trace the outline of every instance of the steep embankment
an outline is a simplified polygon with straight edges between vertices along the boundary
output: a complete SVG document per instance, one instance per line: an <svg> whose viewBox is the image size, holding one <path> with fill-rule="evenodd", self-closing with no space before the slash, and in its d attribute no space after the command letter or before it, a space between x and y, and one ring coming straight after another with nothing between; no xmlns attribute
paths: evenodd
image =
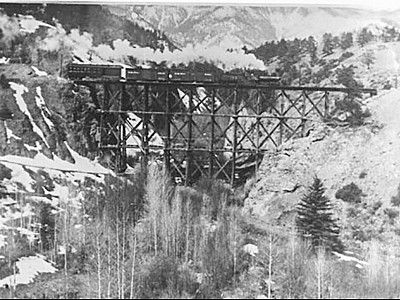
<svg viewBox="0 0 400 300"><path fill-rule="evenodd" d="M318 124L308 137L291 141L283 145L277 152L265 157L256 180L245 203L245 208L254 215L270 222L289 226L293 219L295 206L315 175L321 178L327 190L326 195L334 202L338 215L343 222L345 209L347 204L335 198L335 192L344 186L353 182L363 191L362 201L366 207L371 207L373 203L381 201L382 205L378 212L390 206L391 197L397 195L397 188L400 183L400 120L397 115L400 108L400 90L391 90L381 92L366 103L372 114L366 125L358 128L330 128L322 124Z"/></svg>

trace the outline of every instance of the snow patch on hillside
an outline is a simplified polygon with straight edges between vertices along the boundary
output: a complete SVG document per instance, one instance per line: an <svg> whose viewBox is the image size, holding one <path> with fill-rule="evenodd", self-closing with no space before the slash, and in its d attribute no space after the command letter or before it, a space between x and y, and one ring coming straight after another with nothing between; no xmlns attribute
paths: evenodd
<svg viewBox="0 0 400 300"><path fill-rule="evenodd" d="M338 257L339 261L354 262L356 263L356 267L361 269L365 267L364 266L368 265L368 263L360 260L352 256L343 254L336 252L331 252Z"/></svg>
<svg viewBox="0 0 400 300"><path fill-rule="evenodd" d="M41 76L48 76L48 74L46 72L42 71L40 71L37 67L33 66L31 66L31 67L35 73L36 75Z"/></svg>
<svg viewBox="0 0 400 300"><path fill-rule="evenodd" d="M52 115L51 114L43 98L41 91L41 87L38 87L36 88L37 96L35 96L36 104L39 108L41 112L41 114L45 122L51 131L54 127L54 123L48 118Z"/></svg>
<svg viewBox="0 0 400 300"><path fill-rule="evenodd" d="M13 134L12 130L8 128L6 121L2 121L4 122L5 130L6 128L7 143L10 143L11 138L13 138L17 140L21 140L21 138Z"/></svg>
<svg viewBox="0 0 400 300"><path fill-rule="evenodd" d="M0 288L6 285L14 287L19 284L28 284L32 282L35 277L41 273L54 273L58 270L53 266L53 263L47 261L43 255L36 254L36 256L20 257L16 263L16 268L18 269L18 273L14 275L9 276L0 280Z"/></svg>
<svg viewBox="0 0 400 300"><path fill-rule="evenodd" d="M43 149L41 144L37 141L36 142L35 148L34 146L27 145L29 144L24 144L24 146L28 151L32 151L39 152Z"/></svg>
<svg viewBox="0 0 400 300"><path fill-rule="evenodd" d="M25 189L26 191L31 192L35 192L32 188L32 183L33 185L34 181L26 170L24 170L23 165L16 164L14 163L14 159L12 159L13 156L10 156L11 158L10 160L4 159L4 157L0 157L0 163L13 171L11 173L12 179L9 180L4 178L3 183L7 189L8 192L17 192L19 189L18 184L22 185ZM16 156L15 157L19 158L20 157Z"/></svg>
<svg viewBox="0 0 400 300"><path fill-rule="evenodd" d="M64 141L65 144L75 161L75 164L68 163L68 164L75 166L76 173L77 172L86 173L101 174L105 175L106 174L111 174L112 172L108 169L102 166L98 163L80 155L75 151L65 142Z"/></svg>
<svg viewBox="0 0 400 300"><path fill-rule="evenodd" d="M1 58L0 59L0 65L3 64L8 64L10 59L10 58L3 57Z"/></svg>
<svg viewBox="0 0 400 300"><path fill-rule="evenodd" d="M46 145L48 147L49 147L42 131L37 125L34 121L22 96L25 93L29 91L28 88L21 84L13 83L15 82L10 82L10 86L15 92L14 96L17 104L19 108L29 119L32 125L33 129L33 131L39 135Z"/></svg>
<svg viewBox="0 0 400 300"><path fill-rule="evenodd" d="M43 154L39 153L33 158L11 155L0 156L0 162L9 165L13 164L14 165L13 169L15 169L19 166L25 166L34 168L54 170L64 172L82 173L91 178L90 174L101 175L110 174L111 171L94 162L93 162L88 159L78 155L75 151L71 153L74 158L76 162L75 164L65 161L54 155L54 159L50 159ZM14 177L12 179L14 182Z"/></svg>
<svg viewBox="0 0 400 300"><path fill-rule="evenodd" d="M77 182L84 182L85 178L89 178L100 183L104 183L104 178L106 174L115 175L112 171L102 166L98 163L87 158L81 156L66 144L67 147L75 161L75 163L71 163L63 160L55 155L50 159L40 152L33 158L11 155L0 156L0 163L12 170L12 179L3 179L3 183L7 191L12 193L20 191L22 185L27 192L34 192L32 185L35 182L26 169L44 169L53 180L55 187L54 191L47 193L59 197L63 192L61 184L60 186L55 182L67 181L76 183ZM36 148L29 146L33 150L40 150L40 143Z"/></svg>

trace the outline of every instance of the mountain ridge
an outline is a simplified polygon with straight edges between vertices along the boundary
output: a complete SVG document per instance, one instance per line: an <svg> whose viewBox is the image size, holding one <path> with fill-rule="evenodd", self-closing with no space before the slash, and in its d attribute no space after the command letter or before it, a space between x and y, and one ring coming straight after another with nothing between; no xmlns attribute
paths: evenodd
<svg viewBox="0 0 400 300"><path fill-rule="evenodd" d="M256 47L263 42L273 40L307 37L311 35L319 37L326 32L337 34L342 32L358 30L371 24L379 24L383 26L399 26L398 17L400 10L388 13L352 8L326 7L310 6L305 7L249 6L204 6L149 5L133 6L108 6L109 10L139 24L146 24L165 33L173 42L182 47L192 44L200 44L210 46L221 45L227 48L232 47Z"/></svg>

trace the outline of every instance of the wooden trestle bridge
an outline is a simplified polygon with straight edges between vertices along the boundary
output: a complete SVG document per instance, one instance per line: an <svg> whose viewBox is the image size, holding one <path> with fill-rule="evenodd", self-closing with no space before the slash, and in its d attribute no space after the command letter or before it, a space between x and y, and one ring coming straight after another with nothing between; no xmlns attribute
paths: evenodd
<svg viewBox="0 0 400 300"><path fill-rule="evenodd" d="M258 84L176 82L103 80L102 79L77 79L74 83L89 86L98 116L97 139L99 151L111 153L114 169L119 173L124 172L131 153L136 152L143 162L156 152L160 155L175 178L179 179L185 184L190 184L200 177L220 178L235 185L249 168L256 168L261 161L264 152L272 150L289 139L306 135L308 121L329 119L338 99L342 99L355 92L362 93L376 94L376 89L361 89L357 90L329 87L318 87L270 86Z"/></svg>

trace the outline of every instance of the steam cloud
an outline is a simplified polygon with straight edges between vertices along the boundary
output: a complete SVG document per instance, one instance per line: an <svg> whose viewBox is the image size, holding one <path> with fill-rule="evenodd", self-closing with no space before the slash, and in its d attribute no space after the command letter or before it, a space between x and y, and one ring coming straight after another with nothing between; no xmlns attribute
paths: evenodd
<svg viewBox="0 0 400 300"><path fill-rule="evenodd" d="M93 49L98 56L105 60L113 60L123 61L129 56L135 57L138 61L144 64L149 61L153 61L157 63L166 62L168 66L182 63L186 65L192 62L205 62L212 63L221 68L227 70L238 68L248 68L265 69L264 63L256 58L253 54L245 54L243 50L238 50L234 52L228 52L217 46L206 48L203 46L189 46L180 51L176 50L172 52L168 51L161 52L160 50L154 50L150 48L132 47L128 41L118 39L113 42L113 47L106 45L101 45Z"/></svg>
<svg viewBox="0 0 400 300"><path fill-rule="evenodd" d="M20 35L21 35L19 23L16 17L9 17L6 15L0 15L0 31L1 29L0 37L0 41L5 44L9 46L13 39Z"/></svg>
<svg viewBox="0 0 400 300"><path fill-rule="evenodd" d="M78 29L72 29L70 33L67 33L65 29L59 24L57 24L56 27L50 28L47 35L39 44L39 48L43 50L51 52L64 51L82 51L87 53L92 47L93 42L92 35L85 32L81 35Z"/></svg>

